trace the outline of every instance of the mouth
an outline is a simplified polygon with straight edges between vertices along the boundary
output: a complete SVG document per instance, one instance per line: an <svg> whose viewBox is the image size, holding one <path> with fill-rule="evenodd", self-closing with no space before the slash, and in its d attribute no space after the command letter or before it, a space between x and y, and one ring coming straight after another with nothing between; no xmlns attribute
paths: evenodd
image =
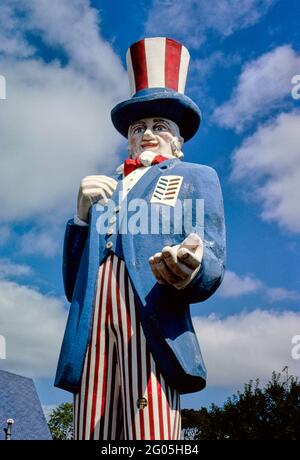
<svg viewBox="0 0 300 460"><path fill-rule="evenodd" d="M154 148L158 146L158 143L156 142L143 142L141 145L142 149L150 148Z"/></svg>

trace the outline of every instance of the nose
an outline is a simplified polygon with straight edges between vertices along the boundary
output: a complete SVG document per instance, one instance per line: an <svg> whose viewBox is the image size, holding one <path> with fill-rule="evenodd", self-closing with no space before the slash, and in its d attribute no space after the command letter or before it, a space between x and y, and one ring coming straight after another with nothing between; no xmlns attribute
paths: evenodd
<svg viewBox="0 0 300 460"><path fill-rule="evenodd" d="M143 135L143 139L147 140L149 139L153 139L155 137L151 129L148 127L145 131Z"/></svg>

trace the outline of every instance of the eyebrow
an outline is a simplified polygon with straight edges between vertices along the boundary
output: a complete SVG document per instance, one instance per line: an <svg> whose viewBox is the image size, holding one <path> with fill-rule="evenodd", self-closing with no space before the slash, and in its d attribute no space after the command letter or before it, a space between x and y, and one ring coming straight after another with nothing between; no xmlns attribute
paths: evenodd
<svg viewBox="0 0 300 460"><path fill-rule="evenodd" d="M139 122L135 122L130 126L130 130L134 129L135 127L139 126L143 125L141 126L146 126L146 123L141 121L137 121Z"/></svg>
<svg viewBox="0 0 300 460"><path fill-rule="evenodd" d="M130 127L130 131L131 131L135 128L139 126L141 126L145 127L146 125L146 123L142 121L138 121L133 123L132 124ZM161 123L165 123L170 129L170 125L167 120L162 119L158 118L153 119L153 122L156 123L160 122Z"/></svg>
<svg viewBox="0 0 300 460"><path fill-rule="evenodd" d="M167 120L161 119L153 119L153 120L155 123L160 122L164 123L169 126L169 124Z"/></svg>

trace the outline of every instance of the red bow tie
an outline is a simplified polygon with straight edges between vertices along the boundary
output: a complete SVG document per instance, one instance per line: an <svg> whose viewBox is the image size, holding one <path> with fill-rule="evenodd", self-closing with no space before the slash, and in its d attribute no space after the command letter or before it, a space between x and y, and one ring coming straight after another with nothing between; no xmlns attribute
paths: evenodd
<svg viewBox="0 0 300 460"><path fill-rule="evenodd" d="M144 167L145 165L138 159L128 159L124 161L124 175L125 177L129 174L136 169L140 167ZM160 155L156 155L153 159L151 163L151 165L154 165L162 162L168 159L169 158Z"/></svg>

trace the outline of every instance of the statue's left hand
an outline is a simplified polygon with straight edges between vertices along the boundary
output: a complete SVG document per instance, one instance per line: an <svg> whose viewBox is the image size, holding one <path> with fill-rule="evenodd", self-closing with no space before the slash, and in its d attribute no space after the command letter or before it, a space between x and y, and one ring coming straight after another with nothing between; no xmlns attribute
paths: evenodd
<svg viewBox="0 0 300 460"><path fill-rule="evenodd" d="M162 249L162 251L155 254L149 258L149 263L152 271L159 284L169 284L178 289L183 289L189 284L196 275L200 268L203 255L203 243L200 237L196 233L192 233L179 245L172 246L167 246Z"/></svg>

